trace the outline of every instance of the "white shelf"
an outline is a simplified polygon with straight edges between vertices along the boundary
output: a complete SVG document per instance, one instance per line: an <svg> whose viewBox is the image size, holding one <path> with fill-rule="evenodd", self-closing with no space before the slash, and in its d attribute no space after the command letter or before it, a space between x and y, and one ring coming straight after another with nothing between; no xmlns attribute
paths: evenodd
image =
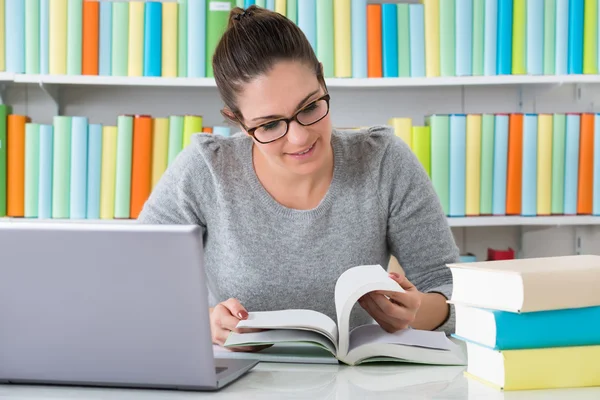
<svg viewBox="0 0 600 400"><path fill-rule="evenodd" d="M451 217L447 219L451 227L479 227L502 226L566 226L589 225L600 225L600 216L548 216L532 217L510 216L483 216L479 217Z"/></svg>
<svg viewBox="0 0 600 400"><path fill-rule="evenodd" d="M153 86L176 87L217 87L213 78L183 78L149 77L106 76L68 75L47 75L19 74L14 76L14 82L19 83L49 84L54 85L68 85L113 86Z"/></svg>

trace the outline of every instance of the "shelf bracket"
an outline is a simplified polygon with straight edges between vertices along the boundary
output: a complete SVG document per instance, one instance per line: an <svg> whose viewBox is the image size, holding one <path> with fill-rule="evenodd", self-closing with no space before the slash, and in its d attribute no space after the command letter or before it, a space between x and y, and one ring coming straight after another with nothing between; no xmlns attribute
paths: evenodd
<svg viewBox="0 0 600 400"><path fill-rule="evenodd" d="M55 115L62 115L62 108L60 100L60 90L58 85L45 84L44 82L39 82L40 87L46 94L46 95L50 97L54 103L56 111Z"/></svg>

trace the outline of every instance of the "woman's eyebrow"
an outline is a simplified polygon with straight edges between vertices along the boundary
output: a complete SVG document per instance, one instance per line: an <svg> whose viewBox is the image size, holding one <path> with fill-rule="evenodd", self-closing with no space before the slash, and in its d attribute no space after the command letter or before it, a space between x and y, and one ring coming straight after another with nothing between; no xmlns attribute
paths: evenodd
<svg viewBox="0 0 600 400"><path fill-rule="evenodd" d="M316 90L310 93L301 100L296 108L296 109L300 109L304 104L310 98L319 92L319 89ZM269 116L264 116L253 118L252 121L264 120L269 119L283 118L283 116L281 115L267 115Z"/></svg>

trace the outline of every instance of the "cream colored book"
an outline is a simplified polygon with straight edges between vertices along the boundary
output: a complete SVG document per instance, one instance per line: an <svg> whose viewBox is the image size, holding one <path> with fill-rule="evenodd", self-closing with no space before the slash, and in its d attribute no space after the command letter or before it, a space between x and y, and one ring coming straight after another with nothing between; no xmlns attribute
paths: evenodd
<svg viewBox="0 0 600 400"><path fill-rule="evenodd" d="M393 333L387 333L376 323L359 326L350 331L349 321L352 308L359 298L367 293L378 290L397 292L404 291L379 264L353 267L345 272L337 279L334 296L336 307L337 322L326 315L316 311L299 309L256 312L250 312L247 320L243 320L238 323L237 328L257 328L265 331L249 333L231 333L225 343L225 347L247 346L270 344L304 344L317 346L327 351L345 364L354 365L365 362L386 361L444 365L465 365L466 357L462 348L447 338L444 332L423 331L409 328Z"/></svg>
<svg viewBox="0 0 600 400"><path fill-rule="evenodd" d="M453 276L453 290L449 303L514 312L529 312L588 307L600 304L600 256L590 255L575 255L573 256L550 257L448 264Z"/></svg>

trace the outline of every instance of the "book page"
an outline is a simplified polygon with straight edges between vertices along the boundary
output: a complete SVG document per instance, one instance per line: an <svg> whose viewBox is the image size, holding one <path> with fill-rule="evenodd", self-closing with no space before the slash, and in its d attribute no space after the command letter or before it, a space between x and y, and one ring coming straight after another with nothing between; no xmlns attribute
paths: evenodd
<svg viewBox="0 0 600 400"><path fill-rule="evenodd" d="M281 363L306 364L331 364L338 365L339 362L331 352L313 344L293 343L280 343L256 352L234 352L218 345L213 345L213 353L216 358L241 359L250 359L264 362Z"/></svg>
<svg viewBox="0 0 600 400"><path fill-rule="evenodd" d="M336 355L336 347L330 340L321 334L316 332L299 330L277 329L279 330L269 330L261 332L243 333L241 334L233 332L229 335L225 343L225 347L248 346L283 343L296 343L313 344L329 351L331 354Z"/></svg>
<svg viewBox="0 0 600 400"><path fill-rule="evenodd" d="M315 331L324 335L337 347L338 339L338 330L334 321L327 316L317 311L309 310L289 309L291 310L264 311L262 312L250 312L248 318L239 322L237 326L239 328L283 329L294 329Z"/></svg>
<svg viewBox="0 0 600 400"><path fill-rule="evenodd" d="M398 344L426 348L444 350L452 350L456 345L449 340L444 332L428 331L413 329L408 328L394 333L389 333L384 330L377 324L359 326L353 330L350 335L350 344L349 351L365 344L374 343L379 343Z"/></svg>

